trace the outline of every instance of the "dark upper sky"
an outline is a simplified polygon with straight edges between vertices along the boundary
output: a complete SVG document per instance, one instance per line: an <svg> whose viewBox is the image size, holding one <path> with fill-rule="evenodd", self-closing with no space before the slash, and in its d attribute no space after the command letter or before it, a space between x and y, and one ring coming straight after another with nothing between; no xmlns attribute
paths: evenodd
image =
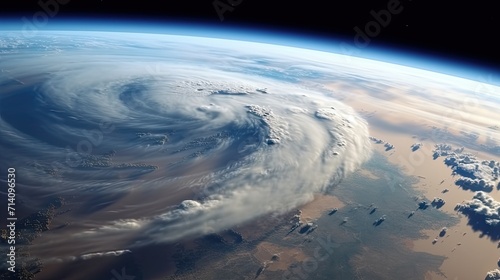
<svg viewBox="0 0 500 280"><path fill-rule="evenodd" d="M306 1L210 0L187 1L183 0L145 0L128 2L115 0L57 0L61 3L56 17L65 18L77 15L92 18L109 17L133 18L143 20L166 21L180 19L196 22L201 20L222 26L256 25L267 30L277 28L312 35L318 35L335 38L352 38L356 37L355 26L363 30L368 23L374 19L371 11L387 10L391 3L397 5L397 0ZM500 69L500 44L497 38L500 33L500 18L497 14L496 3L492 0L458 1L439 1L401 0L398 7L393 7L391 18L387 25L381 28L379 34L370 38L373 45L381 45L390 44L394 47L467 61L474 64L487 64ZM0 10L0 17L9 16L14 19L24 16L31 18L35 12L42 10L37 1L11 1ZM230 3L235 5L223 13L224 21L221 21L213 3L222 9ZM40 0L48 2L56 0Z"/></svg>

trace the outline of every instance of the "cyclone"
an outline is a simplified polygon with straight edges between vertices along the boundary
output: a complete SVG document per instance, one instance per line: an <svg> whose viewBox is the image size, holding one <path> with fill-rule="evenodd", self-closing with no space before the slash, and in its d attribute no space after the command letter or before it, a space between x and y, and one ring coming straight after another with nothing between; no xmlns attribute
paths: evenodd
<svg viewBox="0 0 500 280"><path fill-rule="evenodd" d="M124 241L121 249L200 236L250 221L265 214L286 212L311 200L315 194L328 192L369 158L371 153L367 123L351 108L303 83L309 72L295 69L283 74L270 66L255 67L251 61L266 46L256 45L238 53L227 53L227 46L237 43L223 40L195 40L191 37L148 35L148 42L138 35L126 37L115 34L89 35L72 38L62 31L49 38L50 44L31 39L32 45L24 45L15 33L2 39L2 49L10 54L1 60L3 92L0 96L0 151L3 156L1 166L15 165L26 191L35 193L25 201L34 204L46 197L59 196L75 198L81 202L76 229L64 238L50 238L52 246L65 242L92 240L92 246L81 245L82 251L96 246L107 251L106 244L109 240L132 240L129 245ZM45 56L34 55L32 49L45 49Z"/></svg>

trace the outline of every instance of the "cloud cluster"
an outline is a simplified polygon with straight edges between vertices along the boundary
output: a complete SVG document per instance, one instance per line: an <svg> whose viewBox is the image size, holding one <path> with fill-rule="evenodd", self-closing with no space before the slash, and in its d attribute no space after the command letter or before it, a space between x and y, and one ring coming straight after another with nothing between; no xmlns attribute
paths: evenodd
<svg viewBox="0 0 500 280"><path fill-rule="evenodd" d="M490 271L486 274L485 280L500 280L500 271L499 269L495 269Z"/></svg>
<svg viewBox="0 0 500 280"><path fill-rule="evenodd" d="M126 249L123 250L119 250L109 251L99 252L89 253L83 254L79 256L69 256L50 258L44 260L45 263L57 263L75 261L83 261L97 258L108 257L115 257L130 253L133 251Z"/></svg>
<svg viewBox="0 0 500 280"><path fill-rule="evenodd" d="M370 135L370 140L377 144L384 144L385 150L388 151L394 149L395 147L394 145L381 139L371 136Z"/></svg>
<svg viewBox="0 0 500 280"><path fill-rule="evenodd" d="M486 180L482 179L473 179L466 177L461 177L455 181L455 184L459 186L465 190L490 192L494 189L495 185L493 182L487 182Z"/></svg>
<svg viewBox="0 0 500 280"><path fill-rule="evenodd" d="M372 136L369 137L370 139L371 140L377 144L383 144L384 142L383 140Z"/></svg>
<svg viewBox="0 0 500 280"><path fill-rule="evenodd" d="M85 254L80 256L80 259L85 260L87 260L100 257L106 257L119 256L127 253L131 253L131 251L129 250L116 250L118 251L113 251L101 252L91 253Z"/></svg>
<svg viewBox="0 0 500 280"><path fill-rule="evenodd" d="M473 197L473 199L462 204L458 204L455 209L467 215L471 216L471 218L480 218L480 220L485 222L489 226L497 228L500 224L500 202L497 201L492 197L485 192L481 191L477 191Z"/></svg>
<svg viewBox="0 0 500 280"><path fill-rule="evenodd" d="M411 148L412 151L416 151L424 144L420 143L416 143L412 144L410 148Z"/></svg>
<svg viewBox="0 0 500 280"><path fill-rule="evenodd" d="M435 145L435 148L433 152L433 156L435 159L442 156L454 155L460 153L462 153L464 149L464 147L462 147L454 149L453 148L450 144L440 143Z"/></svg>
<svg viewBox="0 0 500 280"><path fill-rule="evenodd" d="M494 160L481 160L472 154L464 153L464 148L453 149L452 145L444 144L439 144L435 146L434 157L447 156L444 160L445 164L452 168L454 175L459 175L460 177L454 182L465 190L490 192L499 184L500 168L500 163Z"/></svg>
<svg viewBox="0 0 500 280"><path fill-rule="evenodd" d="M436 197L432 200L431 205L439 209L440 208L446 203L444 199L437 197Z"/></svg>

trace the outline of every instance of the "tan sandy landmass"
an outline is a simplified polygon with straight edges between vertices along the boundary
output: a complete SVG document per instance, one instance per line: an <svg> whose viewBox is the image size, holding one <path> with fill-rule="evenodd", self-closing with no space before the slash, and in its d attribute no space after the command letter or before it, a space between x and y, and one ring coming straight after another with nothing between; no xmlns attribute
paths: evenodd
<svg viewBox="0 0 500 280"><path fill-rule="evenodd" d="M327 195L317 195L314 200L302 206L300 209L302 212L301 217L303 221L308 222L317 219L321 216L326 212L329 211L333 208L341 208L345 206L345 204L335 196Z"/></svg>
<svg viewBox="0 0 500 280"><path fill-rule="evenodd" d="M431 156L425 153L425 149L411 153L410 146L416 140L407 135L399 135L381 130L373 130L373 135L390 142L396 146L395 150L389 154L388 158L391 163L404 167L406 174L419 177L419 181L415 186L429 200L438 197L445 199L446 203L440 210L460 217L460 223L448 229L449 237L439 238L438 244L431 243L439 233L439 230L431 230L422 232L429 238L413 241L411 248L416 251L426 252L447 257L440 268L446 277L437 273L426 274L426 279L459 279L482 279L487 271L497 267L496 263L500 252L496 247L496 243L485 237L479 238L480 233L475 233L467 223L468 219L454 210L455 205L472 198L473 192L461 190L454 183L455 179L451 174L452 170L443 164L442 159L432 160ZM435 143L428 141L420 141L427 147L432 147ZM494 191L493 196L499 199L499 194ZM383 146L379 145L377 149L384 151ZM444 189L449 189L448 193L442 193ZM421 160L411 160L412 158Z"/></svg>
<svg viewBox="0 0 500 280"><path fill-rule="evenodd" d="M308 257L300 248L296 247L289 248L280 246L276 244L268 242L261 242L253 252L253 256L259 260L262 264L266 263L267 265L266 269L272 271L284 270L288 269L291 264L301 262L307 259ZM276 260L273 260L273 256L275 256Z"/></svg>
<svg viewBox="0 0 500 280"><path fill-rule="evenodd" d="M439 235L440 229L422 231L427 238L419 240L405 240L401 241L409 248L419 252L425 252L446 257L438 272L429 271L424 277L429 280L442 279L484 279L486 272L496 268L500 251L497 247L497 242L490 241L487 236L481 237L479 232L474 232L467 224L468 218L453 210L457 203L472 199L473 193L459 188L453 183L456 179L451 175L452 171L443 162L442 158L432 160L432 151L435 144L441 143L441 137L421 137L421 132L446 130L450 140L466 131L478 133L477 143L483 143L500 139L499 131L491 129L500 118L500 113L489 106L475 107L475 112L468 112L463 105L463 113L456 111L463 104L457 99L446 106L420 101L418 97L406 94L402 91L390 92L382 98L377 98L364 91L358 91L351 95L346 94L339 96L343 101L365 116L369 124L371 135L395 146L394 150L386 151L383 144L374 144L374 148L386 155L390 162L403 168L406 174L420 178L415 187L429 200L438 197L445 199L446 203L440 210L459 217L460 223L448 229L446 235L433 244L433 240ZM500 161L499 157L486 151L479 151L464 147L480 159ZM417 142L424 145L413 153L410 147ZM494 190L491 194L496 200L500 200L500 193ZM416 133L407 133L410 128ZM443 189L449 189L449 192L443 193Z"/></svg>
<svg viewBox="0 0 500 280"><path fill-rule="evenodd" d="M460 216L460 223L448 229L448 233L444 238L439 238L436 244L431 243L438 235L440 230L429 230L423 232L428 238L408 242L410 248L416 251L424 252L447 257L440 269L446 277L438 273L427 274L425 279L483 279L486 272L497 267L496 263L500 253L494 242L485 237L480 238L480 233L475 232L467 224L468 219L464 216L457 213L454 209L457 203L472 199L473 192L461 190L454 183L455 179L451 174L452 170L443 164L442 159L433 160L424 150L412 152L409 147L415 140L407 135L398 135L381 130L373 130L373 134L378 138L382 138L394 144L397 148L387 156L390 162L399 166L403 166L407 174L419 177L419 181L415 186L429 200L438 197L445 199L446 203L440 210L452 215ZM427 141L421 141L427 148L435 143ZM419 157L423 160L412 161L422 164L412 164L410 159ZM493 196L499 199L499 192L493 192ZM379 145L376 149L384 151L383 146ZM444 189L449 189L448 193L442 193Z"/></svg>

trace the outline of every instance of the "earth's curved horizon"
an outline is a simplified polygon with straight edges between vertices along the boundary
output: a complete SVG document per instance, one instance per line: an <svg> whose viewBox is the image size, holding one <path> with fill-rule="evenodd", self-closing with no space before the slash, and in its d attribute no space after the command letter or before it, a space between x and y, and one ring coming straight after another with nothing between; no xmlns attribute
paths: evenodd
<svg viewBox="0 0 500 280"><path fill-rule="evenodd" d="M143 279L187 279L195 275L212 280L219 272L231 279L290 279L303 278L295 268L300 264L311 279L363 276L375 279L439 279L463 274L445 266L456 260L440 251L438 241L452 235L449 230L466 222L477 225L461 227L487 236L495 248L498 237L497 220L500 158L499 87L491 84L381 61L314 50L245 41L177 35L86 31L40 31L28 38L20 30L0 34L0 85L1 169L16 168L16 184L18 269L39 279L110 279L122 267L130 267L135 277ZM388 258L395 258L390 272L381 272L376 266L377 254L366 268L359 264L391 241L397 244L414 244L385 250ZM305 241L330 245L332 237L338 243L321 262ZM468 268L472 277L485 276L497 259ZM426 230L437 230L442 231L429 248L417 245ZM410 276L407 264L420 261L419 275ZM31 268L38 259L47 269L41 271ZM83 274L73 275L69 269L84 269L94 267ZM307 260L317 261L314 269L307 270ZM346 267L338 258L350 264L346 271L328 263ZM419 223L405 225L396 236L394 230L417 219ZM235 268L222 265L228 258ZM374 218L373 224L360 221ZM163 264L155 254L165 257ZM292 216L300 208L304 213Z"/></svg>

